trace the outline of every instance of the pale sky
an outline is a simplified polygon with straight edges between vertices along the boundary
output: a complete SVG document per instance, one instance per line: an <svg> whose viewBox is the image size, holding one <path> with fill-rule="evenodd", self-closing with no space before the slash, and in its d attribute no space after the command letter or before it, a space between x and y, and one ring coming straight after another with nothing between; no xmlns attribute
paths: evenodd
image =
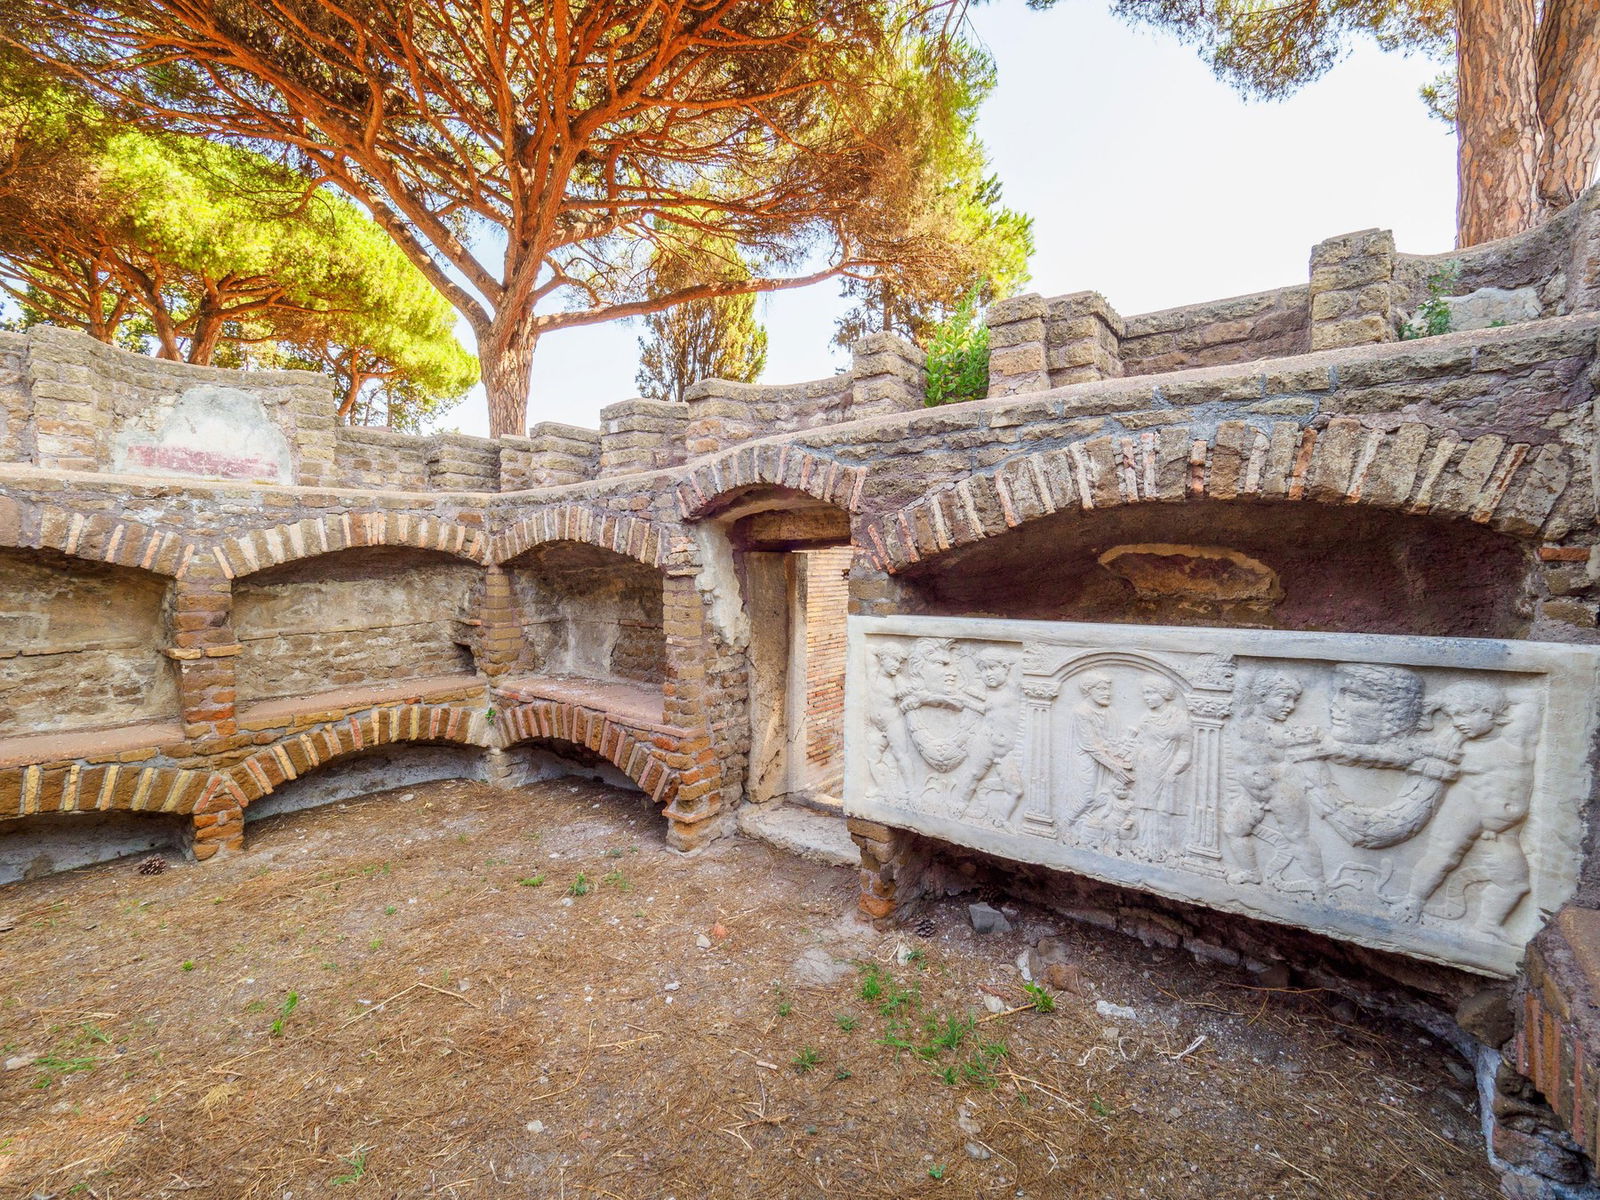
<svg viewBox="0 0 1600 1200"><path fill-rule="evenodd" d="M1167 34L1125 26L1094 0L1067 0L1046 13L1028 11L1019 0L998 0L973 11L975 28L997 60L999 84L981 114L980 130L1010 205L1034 215L1037 246L1029 289L1051 295L1093 288L1126 315L1305 281L1310 247L1329 236L1377 225L1394 230L1401 251L1432 254L1453 245L1454 134L1425 111L1416 90L1440 68L1425 58L1385 54L1365 42L1327 76L1284 103L1247 102L1214 78L1195 52ZM528 418L597 427L600 407L635 395L638 326L615 324L559 332L544 339L537 349ZM832 284L762 298L760 312L771 339L765 382L792 382L830 375L848 360L830 345L834 320L844 308ZM478 390L442 422L465 433L487 434L487 416Z"/></svg>

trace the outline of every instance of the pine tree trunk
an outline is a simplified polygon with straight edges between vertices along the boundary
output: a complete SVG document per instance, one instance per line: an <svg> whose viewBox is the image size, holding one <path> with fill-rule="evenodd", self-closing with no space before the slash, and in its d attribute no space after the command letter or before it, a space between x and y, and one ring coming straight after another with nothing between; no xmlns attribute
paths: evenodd
<svg viewBox="0 0 1600 1200"><path fill-rule="evenodd" d="M172 361L182 361L175 324L163 307L158 304L150 304L148 308L158 345L157 358Z"/></svg>
<svg viewBox="0 0 1600 1200"><path fill-rule="evenodd" d="M1537 41L1537 103L1543 134L1537 193L1547 216L1571 203L1594 181L1600 144L1600 4L1594 0L1546 0Z"/></svg>
<svg viewBox="0 0 1600 1200"><path fill-rule="evenodd" d="M1457 5L1458 105L1458 246L1466 247L1524 230L1537 221L1536 178L1540 145L1535 59L1536 0L1459 0Z"/></svg>
<svg viewBox="0 0 1600 1200"><path fill-rule="evenodd" d="M488 406L491 437L525 434L533 354L537 343L537 332L509 317L502 321L499 317L477 341Z"/></svg>
<svg viewBox="0 0 1600 1200"><path fill-rule="evenodd" d="M220 313L208 310L206 305L202 302L201 311L195 321L190 341L190 347L187 362L196 365L210 365L223 332L224 318Z"/></svg>

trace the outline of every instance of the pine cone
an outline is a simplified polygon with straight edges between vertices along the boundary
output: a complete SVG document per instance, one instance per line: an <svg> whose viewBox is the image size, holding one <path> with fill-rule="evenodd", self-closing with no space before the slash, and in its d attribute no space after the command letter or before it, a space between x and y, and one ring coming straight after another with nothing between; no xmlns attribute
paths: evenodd
<svg viewBox="0 0 1600 1200"><path fill-rule="evenodd" d="M141 862L137 869L139 874L152 876L161 874L167 870L169 864L165 858L160 855L152 855Z"/></svg>
<svg viewBox="0 0 1600 1200"><path fill-rule="evenodd" d="M935 922L930 918L925 917L918 922L914 929L915 934L922 938L930 938L935 935L936 929Z"/></svg>

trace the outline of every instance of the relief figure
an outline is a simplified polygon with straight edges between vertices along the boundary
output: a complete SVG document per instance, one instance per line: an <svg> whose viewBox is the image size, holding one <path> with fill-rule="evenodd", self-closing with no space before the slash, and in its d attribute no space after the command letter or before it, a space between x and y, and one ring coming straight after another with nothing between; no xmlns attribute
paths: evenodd
<svg viewBox="0 0 1600 1200"><path fill-rule="evenodd" d="M1415 920L1448 877L1472 853L1474 881L1483 883L1477 920L1484 932L1497 932L1529 891L1529 865L1520 843L1520 827L1529 813L1531 756L1527 747L1505 736L1490 736L1510 723L1509 702L1503 690L1488 683L1460 682L1444 687L1429 704L1429 716L1443 719L1440 740L1459 760L1459 771L1430 826L1426 849L1414 868L1406 897L1398 907L1404 917Z"/></svg>
<svg viewBox="0 0 1600 1200"><path fill-rule="evenodd" d="M986 711L969 753L952 783L952 795L968 801L963 816L987 819L1001 825L1010 824L1023 800L1023 782L1017 761L1021 727L1020 689L1012 682L1013 655L999 646L985 646L975 655L979 678L987 692Z"/></svg>
<svg viewBox="0 0 1600 1200"><path fill-rule="evenodd" d="M980 685L970 678L971 660L951 639L921 638L915 643L906 672L913 677L897 702L912 748L929 769L923 791L924 799L953 792L960 776L953 774L977 748L988 701ZM957 795L956 803L964 803L968 797Z"/></svg>
<svg viewBox="0 0 1600 1200"><path fill-rule="evenodd" d="M1320 884L1323 874L1320 852L1309 835L1309 813L1299 773L1289 764L1302 748L1316 743L1321 735L1309 727L1287 724L1299 701L1304 687L1296 677L1277 671L1261 671L1250 680L1242 695L1242 712L1231 730L1231 776L1221 815L1231 882L1259 883L1264 877L1256 843L1261 842L1273 847L1268 866L1281 873L1291 862L1299 862L1307 876Z"/></svg>
<svg viewBox="0 0 1600 1200"><path fill-rule="evenodd" d="M1429 739L1418 736L1423 722L1423 682L1415 672L1400 667L1365 664L1342 664L1335 668L1336 689L1329 709L1333 738L1305 754L1307 795L1316 811L1352 846L1369 849L1387 848L1413 837L1431 818L1447 787L1459 772L1460 747L1451 739ZM1405 771L1408 777L1393 800L1372 804L1343 793L1326 763Z"/></svg>
<svg viewBox="0 0 1600 1200"><path fill-rule="evenodd" d="M1088 814L1088 827L1126 839L1135 831L1129 801L1134 777L1129 741L1112 727L1113 683L1108 676L1093 671L1083 677L1078 686L1083 699L1072 712L1069 728L1071 755L1065 810L1067 823L1076 823Z"/></svg>
<svg viewBox="0 0 1600 1200"><path fill-rule="evenodd" d="M1134 731L1132 801L1135 816L1137 844L1146 857L1155 857L1178 846L1184 830L1183 777L1193 758L1193 726L1185 703L1180 699L1178 689L1166 678L1154 677L1145 681L1140 692L1148 711Z"/></svg>
<svg viewBox="0 0 1600 1200"><path fill-rule="evenodd" d="M879 670L870 677L866 710L868 737L867 764L872 798L892 802L902 802L910 795L911 761L899 702L909 684L903 672L907 656L904 647L890 644L878 649L874 655Z"/></svg>

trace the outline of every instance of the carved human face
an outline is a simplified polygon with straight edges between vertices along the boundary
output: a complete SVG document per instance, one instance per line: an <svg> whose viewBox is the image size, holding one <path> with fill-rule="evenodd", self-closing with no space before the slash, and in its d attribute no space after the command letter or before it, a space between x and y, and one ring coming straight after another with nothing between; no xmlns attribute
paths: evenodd
<svg viewBox="0 0 1600 1200"><path fill-rule="evenodd" d="M1497 709L1490 704L1465 702L1445 705L1444 709L1453 727L1467 739L1484 736L1495 727L1499 713Z"/></svg>
<svg viewBox="0 0 1600 1200"><path fill-rule="evenodd" d="M1276 722L1281 722L1287 719L1297 705L1299 694L1297 690L1288 687L1280 686L1272 689L1261 702L1260 711L1269 719Z"/></svg>
<svg viewBox="0 0 1600 1200"><path fill-rule="evenodd" d="M979 673L986 687L993 689L1003 686L1009 675L1010 664L1004 659L990 657L979 659Z"/></svg>
<svg viewBox="0 0 1600 1200"><path fill-rule="evenodd" d="M897 675L902 668L905 660L905 655L897 650L882 650L878 652L877 659L880 667L886 675L893 676Z"/></svg>
<svg viewBox="0 0 1600 1200"><path fill-rule="evenodd" d="M1102 679L1093 682L1085 691L1086 696L1095 704L1104 707L1111 705L1113 691L1111 681Z"/></svg>
<svg viewBox="0 0 1600 1200"><path fill-rule="evenodd" d="M1142 698L1147 707L1152 710L1158 709L1166 702L1167 698L1158 687L1146 684L1142 690Z"/></svg>
<svg viewBox="0 0 1600 1200"><path fill-rule="evenodd" d="M1342 741L1361 744L1371 744L1384 740L1387 723L1387 714L1383 697L1361 680L1344 679L1336 691L1330 706L1330 723L1335 737Z"/></svg>

